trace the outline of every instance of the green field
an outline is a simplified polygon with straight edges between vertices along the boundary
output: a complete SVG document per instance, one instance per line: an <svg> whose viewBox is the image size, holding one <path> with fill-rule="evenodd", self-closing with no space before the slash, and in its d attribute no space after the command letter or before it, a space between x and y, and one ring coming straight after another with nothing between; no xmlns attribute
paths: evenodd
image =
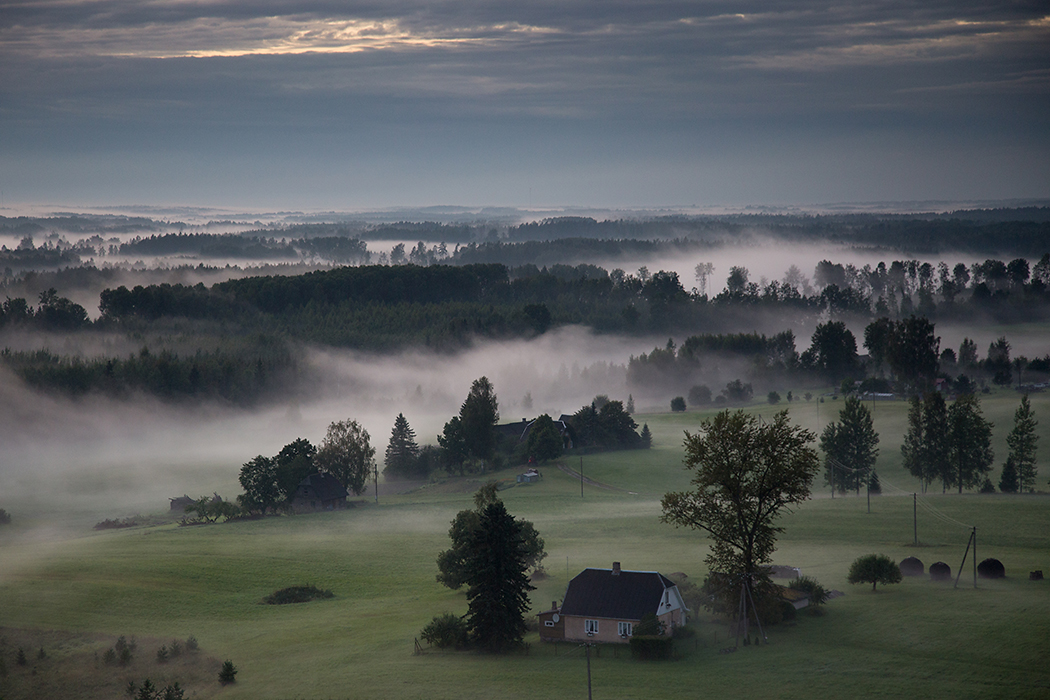
<svg viewBox="0 0 1050 700"><path fill-rule="evenodd" d="M529 653L504 657L427 650L416 656L413 641L434 614L466 612L465 593L449 591L435 582L437 552L448 547L447 524L483 481L477 479L441 484L341 512L196 527L158 526L54 536L15 524L0 531L0 649L7 672L0 676L1 698L45 697L42 689L85 673L102 684L77 690L62 685L64 698L119 697L129 678L179 679L198 698L586 698L586 662L579 646L540 644L532 633ZM865 497L829 498L819 476L815 498L784 519L775 563L795 566L845 595L830 602L824 613L768 628L769 644L725 654L726 628L698 610L695 639L683 645L677 661L644 664L608 647L592 660L594 698L711 697L872 697L1003 698L1050 697L1050 581L1029 581L1028 571L1040 569L1050 576L1050 495L926 495L918 514L918 546L913 546L913 481L900 467L899 444L907 405L881 402L874 413L883 448L878 465L885 495L873 499L869 515ZM659 497L668 490L687 488L689 474L681 468L681 431L697 428L700 413L639 415L654 431L654 450L586 456L583 461L585 476L633 493L585 486L547 464L542 481L501 491L511 513L532 520L548 546L547 577L531 596L537 612L561 597L568 578L586 566L684 572L696 581L704 576L705 538L659 523ZM969 526L977 526L979 559L995 556L1006 565L1007 579L974 583L969 561L958 588L913 578L875 593L845 581L850 561L870 552L947 563L957 572L969 535ZM995 423L996 481L1018 396L1005 392L982 399L985 413ZM200 668L146 663L160 644L193 635L201 644ZM278 588L308 583L334 591L335 599L290 606L263 606L259 600ZM94 660L119 634L138 639L140 659L127 669L99 667ZM1050 397L1033 396L1041 437L1039 488L1046 491L1050 470ZM840 401L793 405L793 419L815 429L836 416ZM47 659L16 666L13 647L24 642L49 646ZM220 689L213 672L228 657L239 668L238 683ZM513 470L495 475L512 482Z"/></svg>

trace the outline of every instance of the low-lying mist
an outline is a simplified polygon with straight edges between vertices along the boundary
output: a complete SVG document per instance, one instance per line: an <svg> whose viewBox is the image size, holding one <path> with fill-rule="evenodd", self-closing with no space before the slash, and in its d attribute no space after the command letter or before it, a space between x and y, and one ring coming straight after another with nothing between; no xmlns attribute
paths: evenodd
<svg viewBox="0 0 1050 700"><path fill-rule="evenodd" d="M259 409L237 409L213 403L169 404L144 395L118 399L94 396L69 399L35 393L5 369L0 372L0 505L20 520L87 527L100 519L167 510L169 497L217 493L231 499L241 491L237 479L241 465L257 455L272 455L299 436L319 444L330 422L354 418L368 430L380 464L397 413L405 414L420 444L434 443L445 422L457 413L474 379L486 375L496 387L502 423L548 414L573 413L599 393L627 401L626 360L667 340L600 336L581 328L570 326L532 340L482 343L453 356L415 350L379 355L315 348L305 351L306 374L315 378L290 391L286 398ZM649 398L635 390L637 409L645 410Z"/></svg>

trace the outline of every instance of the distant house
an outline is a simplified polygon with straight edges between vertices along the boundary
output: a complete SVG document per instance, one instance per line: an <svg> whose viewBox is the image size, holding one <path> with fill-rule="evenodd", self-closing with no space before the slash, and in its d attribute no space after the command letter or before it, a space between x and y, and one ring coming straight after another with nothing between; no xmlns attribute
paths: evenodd
<svg viewBox="0 0 1050 700"><path fill-rule="evenodd" d="M552 608L538 614L540 639L547 641L589 641L615 643L627 643L634 632L634 627L646 616L653 615L663 624L666 633L687 622L688 609L676 585L659 572L622 570L619 562L614 562L612 569L586 569L569 582L562 606L552 603Z"/></svg>
<svg viewBox="0 0 1050 700"><path fill-rule="evenodd" d="M181 513L184 513L187 506L194 504L197 500L186 495L179 497L169 498L170 504L170 511Z"/></svg>
<svg viewBox="0 0 1050 700"><path fill-rule="evenodd" d="M536 419L530 420L523 418L521 422L497 425L496 430L501 440L509 440L517 443L526 442ZM561 419L553 420L553 424L558 431L562 438L565 450L573 447L571 435L564 414Z"/></svg>
<svg viewBox="0 0 1050 700"><path fill-rule="evenodd" d="M307 512L345 508L347 504L346 498L349 494L343 485L332 474L322 473L316 473L308 476L301 481L291 501L293 512Z"/></svg>
<svg viewBox="0 0 1050 700"><path fill-rule="evenodd" d="M538 481L542 478L540 473L535 468L531 468L523 473L516 476L516 483L532 483Z"/></svg>

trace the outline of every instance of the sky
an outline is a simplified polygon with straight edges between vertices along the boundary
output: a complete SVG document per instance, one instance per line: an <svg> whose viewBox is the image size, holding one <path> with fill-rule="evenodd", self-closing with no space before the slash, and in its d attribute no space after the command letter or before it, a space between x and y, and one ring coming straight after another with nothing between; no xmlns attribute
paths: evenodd
<svg viewBox="0 0 1050 700"><path fill-rule="evenodd" d="M0 14L0 214L21 202L70 207L130 204L343 211L397 206L634 207L1050 198L1050 6L1042 2L976 2L965 0L824 2L517 0L349 0L3 0Z"/></svg>

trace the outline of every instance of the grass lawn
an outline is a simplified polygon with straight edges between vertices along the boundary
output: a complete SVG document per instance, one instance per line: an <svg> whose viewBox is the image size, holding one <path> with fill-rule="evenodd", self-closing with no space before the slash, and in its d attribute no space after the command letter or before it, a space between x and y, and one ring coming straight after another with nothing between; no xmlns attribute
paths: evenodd
<svg viewBox="0 0 1050 700"><path fill-rule="evenodd" d="M552 698L586 697L586 662L579 646L541 644L532 632L529 653L502 657L427 650L416 656L413 641L433 615L466 612L466 596L435 583L435 556L448 545L447 527L457 511L468 507L479 480L460 489L431 488L338 512L196 527L158 526L50 536L15 524L0 531L0 698L39 698L43 682L66 698L119 698L126 683L154 673L177 679L198 698ZM914 546L912 491L917 483L900 468L899 447L906 405L892 402L876 406L876 429L883 435L878 469L887 493L874 499L829 497L824 490L784 519L775 563L792 565L847 595L829 602L824 613L768 628L769 643L726 654L727 628L698 610L695 638L682 644L680 660L645 664L610 646L591 659L594 698L644 698L681 696L814 698L823 697L1044 698L1050 696L1050 581L1029 581L1028 571L1040 569L1050 576L1050 495L925 495L918 511L919 546ZM585 456L585 475L636 494L585 487L548 464L542 481L501 491L510 513L532 520L548 546L547 578L537 582L531 599L537 612L563 596L567 579L586 566L684 572L697 582L704 576L705 537L659 523L659 497L668 490L688 488L689 474L681 468L681 431L696 430L701 414L639 415L655 435L653 451ZM978 558L996 557L1006 565L1007 579L974 583L969 560L958 588L922 578L873 591L844 581L851 560L872 552L946 562L957 572L969 535L969 525L978 527ZM1005 392L983 399L984 413L996 423L997 471L1018 397ZM199 664L151 666L158 645L193 635L200 642ZM280 588L307 583L335 592L335 598L294 605L265 606L260 599ZM97 659L120 634L137 639L138 659L127 669L99 666ZM842 404L792 404L792 417L817 430ZM17 666L14 653L20 645L47 647L48 658ZM224 658L238 666L237 683L222 688L214 678ZM1032 397L1044 438L1050 425L1050 401ZM512 481L513 469L496 476ZM1050 473L1042 466L1042 489Z"/></svg>

